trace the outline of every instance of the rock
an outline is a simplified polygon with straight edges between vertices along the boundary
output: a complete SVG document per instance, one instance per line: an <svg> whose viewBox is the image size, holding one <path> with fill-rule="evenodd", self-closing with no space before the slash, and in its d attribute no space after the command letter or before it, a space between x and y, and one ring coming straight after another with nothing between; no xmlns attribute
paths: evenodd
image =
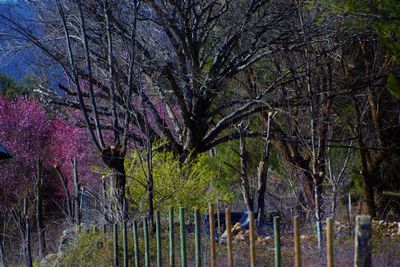
<svg viewBox="0 0 400 267"><path fill-rule="evenodd" d="M270 236L268 236L264 238L264 242L267 243L272 241L274 239Z"/></svg>
<svg viewBox="0 0 400 267"><path fill-rule="evenodd" d="M232 229L232 233L233 235L237 235L241 230L241 228L242 228L240 223L236 223L233 227Z"/></svg>
<svg viewBox="0 0 400 267"><path fill-rule="evenodd" d="M264 243L264 238L260 236L258 236L256 240L257 243Z"/></svg>
<svg viewBox="0 0 400 267"><path fill-rule="evenodd" d="M219 237L219 243L223 245L225 245L227 242L227 234L226 229L223 234Z"/></svg>
<svg viewBox="0 0 400 267"><path fill-rule="evenodd" d="M235 239L240 242L245 242L246 240L246 236L241 232L235 236Z"/></svg>

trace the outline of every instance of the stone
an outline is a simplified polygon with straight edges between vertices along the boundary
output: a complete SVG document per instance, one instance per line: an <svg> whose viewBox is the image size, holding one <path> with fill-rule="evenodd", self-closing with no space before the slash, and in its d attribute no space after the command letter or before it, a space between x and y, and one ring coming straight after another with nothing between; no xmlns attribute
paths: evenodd
<svg viewBox="0 0 400 267"><path fill-rule="evenodd" d="M238 234L241 230L241 225L240 223L236 223L232 228L232 234L234 235Z"/></svg>

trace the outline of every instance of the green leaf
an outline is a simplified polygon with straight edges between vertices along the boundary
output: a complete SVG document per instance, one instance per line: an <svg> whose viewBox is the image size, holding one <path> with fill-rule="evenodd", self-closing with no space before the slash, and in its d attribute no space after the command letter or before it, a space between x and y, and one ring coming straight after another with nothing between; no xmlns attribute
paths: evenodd
<svg viewBox="0 0 400 267"><path fill-rule="evenodd" d="M396 76L392 73L391 72L388 76L386 84L386 88L387 88L391 95L398 99L400 99L400 83Z"/></svg>

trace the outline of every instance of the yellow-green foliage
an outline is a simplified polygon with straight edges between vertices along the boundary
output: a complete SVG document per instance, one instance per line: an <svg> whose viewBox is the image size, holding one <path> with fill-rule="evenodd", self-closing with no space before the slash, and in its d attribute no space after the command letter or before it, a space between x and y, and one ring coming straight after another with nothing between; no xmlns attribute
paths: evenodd
<svg viewBox="0 0 400 267"><path fill-rule="evenodd" d="M93 231L89 231L79 235L75 244L69 248L67 250L63 255L60 261L58 266L111 266L113 261L113 249L112 238L106 236L102 233Z"/></svg>
<svg viewBox="0 0 400 267"><path fill-rule="evenodd" d="M204 211L209 202L215 201L217 197L223 200L229 199L230 193L217 185L217 172L209 165L208 156L207 154L198 155L195 160L189 163L180 163L178 158L168 151L154 151L152 163L153 164L154 198L154 205L157 210L166 211L170 206L179 207L184 207L190 209L196 207ZM129 177L127 180L127 198L138 208L141 212L145 212L147 207L147 196L146 181L148 173L146 166L146 162L140 158L145 159L143 152L133 151L125 162L125 168Z"/></svg>

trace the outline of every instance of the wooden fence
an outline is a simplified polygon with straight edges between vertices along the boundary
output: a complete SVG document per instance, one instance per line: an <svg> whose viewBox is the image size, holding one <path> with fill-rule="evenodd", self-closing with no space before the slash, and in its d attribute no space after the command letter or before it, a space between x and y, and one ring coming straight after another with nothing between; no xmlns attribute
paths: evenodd
<svg viewBox="0 0 400 267"><path fill-rule="evenodd" d="M356 217L355 247L354 266L359 267L364 267L371 266L371 247L370 243L371 233L371 216L360 215ZM209 266L216 267L216 245L215 236L214 207L210 203L209 212L209 259L202 259L201 247L201 237L200 214L198 209L194 209L194 246L195 252L193 261L196 267L200 267L205 261L209 262ZM176 260L174 244L175 238L174 225L174 211L171 207L169 211L168 238L168 266L187 266L187 258L185 214L185 208L179 208L179 228L180 260L178 264ZM225 209L226 229L226 265L230 267L234 266L234 260L231 229L231 217L229 208ZM334 267L334 259L333 255L334 251L333 244L334 234L332 217L326 220L326 247L327 267ZM282 257L281 252L280 217L273 217L274 243L274 267L280 267ZM298 267L302 266L299 223L299 219L296 215L293 219L293 230L294 265ZM249 221L249 241L250 267L256 266L256 256L255 244L256 240L254 214L250 212ZM156 254L156 259L157 267L161 267L163 263L163 259L161 241L161 234L160 213L156 212L155 220ZM149 231L147 218L143 218L143 227L144 259L142 260L145 267L150 266L149 235ZM139 249L138 222L134 221L132 224L132 233L134 248L134 266L139 267ZM127 241L128 237L128 228L127 223L122 224L123 266L127 267L129 264ZM118 225L114 224L113 230L114 244L114 265L119 267L118 229Z"/></svg>

